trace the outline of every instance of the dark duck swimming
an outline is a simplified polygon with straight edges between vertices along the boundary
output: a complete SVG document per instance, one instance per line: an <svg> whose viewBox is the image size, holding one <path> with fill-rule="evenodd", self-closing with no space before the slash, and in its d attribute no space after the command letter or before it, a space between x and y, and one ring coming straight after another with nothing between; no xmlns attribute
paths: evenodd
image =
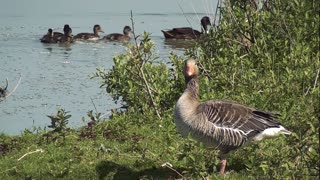
<svg viewBox="0 0 320 180"><path fill-rule="evenodd" d="M129 41L130 39L131 34L132 30L130 26L125 26L123 29L123 34L119 33L115 33L109 34L103 37L104 40L113 41Z"/></svg>
<svg viewBox="0 0 320 180"><path fill-rule="evenodd" d="M47 34L43 36L40 40L40 42L45 43L57 43L57 39L54 38L54 34L52 29L50 28L49 27Z"/></svg>
<svg viewBox="0 0 320 180"><path fill-rule="evenodd" d="M64 30L64 35L60 38L59 43L72 43L73 41L72 29L68 26L69 27L65 27Z"/></svg>
<svg viewBox="0 0 320 180"><path fill-rule="evenodd" d="M100 25L94 25L93 29L93 33L80 33L74 36L74 40L98 40L100 36L99 35L98 33L101 32L103 32L102 27L101 29Z"/></svg>
<svg viewBox="0 0 320 180"><path fill-rule="evenodd" d="M69 29L71 29L69 25L67 24L65 24L63 29L64 33L58 32L53 32L53 31L50 27L48 30L47 34L43 36L40 40L42 43L57 43L61 41L61 40Z"/></svg>
<svg viewBox="0 0 320 180"><path fill-rule="evenodd" d="M202 28L200 33L199 31L189 27L185 27L175 28L166 31L162 30L163 33L165 38L168 39L195 39L199 38L202 34L207 33L208 29L208 26L211 26L210 18L208 16L204 16L201 20L201 24Z"/></svg>

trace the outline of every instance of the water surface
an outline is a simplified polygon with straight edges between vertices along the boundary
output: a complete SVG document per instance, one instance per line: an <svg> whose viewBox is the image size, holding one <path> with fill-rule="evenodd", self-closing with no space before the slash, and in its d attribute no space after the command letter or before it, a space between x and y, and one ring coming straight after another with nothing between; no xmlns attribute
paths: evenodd
<svg viewBox="0 0 320 180"><path fill-rule="evenodd" d="M126 48L123 44L99 42L93 43L76 43L69 46L54 44L49 45L40 43L39 38L46 33L48 28L52 28L56 31L62 31L63 25L67 23L73 28L73 35L82 32L91 32L94 24L100 24L106 34L121 31L126 24L131 26L130 13L132 9L136 33L140 34L144 31L150 32L156 47L156 52L160 57L160 61L167 61L170 51L182 55L184 51L183 47L171 42L165 42L160 30L175 27L191 26L196 29L200 29L199 20L203 15L213 14L216 1L202 1L182 0L178 1L166 0L159 1L139 0L134 1L126 0L111 1L59 0L54 1L44 0L32 0L28 1L14 0L4 0L0 8L0 86L4 86L6 77L9 82L9 90L13 89L21 74L21 82L16 91L9 97L0 103L0 132L11 134L18 134L26 128L39 127L46 127L51 121L46 115L51 115L57 112L57 108L61 107L69 111L72 116L69 122L70 126L77 127L84 125L81 119L90 110L94 110L93 102L99 112L109 114L111 109L118 107L104 90L99 88L99 80L88 78L100 65L110 70L113 64L112 58L116 55L125 52Z"/></svg>

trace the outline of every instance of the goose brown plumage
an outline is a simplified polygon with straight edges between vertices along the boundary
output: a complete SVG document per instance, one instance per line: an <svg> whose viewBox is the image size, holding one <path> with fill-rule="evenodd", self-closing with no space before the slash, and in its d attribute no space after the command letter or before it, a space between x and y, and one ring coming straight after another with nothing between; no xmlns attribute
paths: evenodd
<svg viewBox="0 0 320 180"><path fill-rule="evenodd" d="M212 100L201 103L199 100L199 86L197 77L198 75L198 68L195 60L191 59L185 62L184 73L186 84L186 88L176 104L174 112L174 120L178 130L183 136L187 136L190 133L192 137L206 146L212 148L220 149L220 174L224 174L227 160L226 159L227 154L231 151L239 148L246 143L252 141L259 141L265 138L285 134L289 135L291 132L285 129L276 119L279 115L274 113L261 111L247 106L228 101L218 100Z"/></svg>

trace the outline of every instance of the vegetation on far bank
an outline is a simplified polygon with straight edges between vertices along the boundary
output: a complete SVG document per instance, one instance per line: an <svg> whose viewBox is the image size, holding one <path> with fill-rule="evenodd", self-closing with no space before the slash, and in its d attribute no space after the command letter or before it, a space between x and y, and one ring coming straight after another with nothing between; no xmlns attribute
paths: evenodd
<svg viewBox="0 0 320 180"><path fill-rule="evenodd" d="M58 178L75 179L197 179L205 178L212 179L284 179L318 179L320 170L319 127L320 116L319 77L320 66L319 37L319 1L269 1L260 8L250 1L230 1L223 7L219 8L222 17L218 26L211 29L210 33L196 42L194 47L187 50L184 57L170 54L170 62L162 62L155 52L152 40L145 32L138 41L128 46L128 51L114 58L114 65L110 71L100 67L91 77L101 79L101 87L124 106L120 109L114 110L108 121L102 121L98 113L88 112L88 117L83 118L88 122L87 126L76 130L67 128L67 121L71 114L63 109L49 117L52 123L49 130L26 130L19 136L0 135L0 179L54 179ZM197 58L200 69L201 100L216 99L227 99L265 110L282 114L279 121L294 134L287 137L283 136L247 146L232 153L228 158L227 173L223 178L217 174L218 152L214 150L209 150L189 138L183 139L176 131L173 119L173 106L185 87L182 70L183 61L189 57Z"/></svg>

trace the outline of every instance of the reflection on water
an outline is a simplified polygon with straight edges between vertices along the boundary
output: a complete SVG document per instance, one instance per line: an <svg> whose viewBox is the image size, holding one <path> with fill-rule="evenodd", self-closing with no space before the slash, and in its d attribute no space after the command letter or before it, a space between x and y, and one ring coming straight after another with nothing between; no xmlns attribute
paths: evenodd
<svg viewBox="0 0 320 180"><path fill-rule="evenodd" d="M191 40L175 39L165 39L164 41L164 45L174 49L181 50L187 49L193 47L195 45L196 41L195 40Z"/></svg>
<svg viewBox="0 0 320 180"><path fill-rule="evenodd" d="M141 34L145 31L151 33L151 38L155 43L156 52L160 61L168 61L170 51L182 56L184 49L190 47L195 42L189 41L165 40L161 32L162 29L190 26L197 29L199 25L199 20L202 16L214 11L206 6L208 1L194 3L192 0L182 0L177 2L169 0L157 1L142 0L136 1L119 0L114 2L111 7L108 1L98 0L94 5L91 1L77 0L64 1L60 0L55 1L55 8L47 8L48 4L53 2L46 0L35 0L31 2L15 0L3 2L0 9L0 83L8 78L10 92L17 82L21 74L22 79L18 88L11 96L0 103L0 132L12 134L17 134L26 128L37 127L45 127L51 122L47 116L56 113L58 107L65 108L72 116L69 122L70 126L77 127L84 125L81 119L90 110L94 110L94 105L100 113L109 114L110 110L119 106L113 102L104 89L99 89L99 79L90 79L90 75L99 67L111 68L113 64L113 57L126 51L125 44L101 41L95 42L80 42L65 45L53 44L42 44L38 41L47 31L49 27L62 33L63 24L69 24L73 30L73 35L82 32L89 32L94 24L100 24L105 32L101 36L114 32L122 32L124 25L131 25L130 10L133 10L135 29L135 34ZM184 15L181 11L179 4L184 11ZM74 4L78 6L70 9Z"/></svg>

